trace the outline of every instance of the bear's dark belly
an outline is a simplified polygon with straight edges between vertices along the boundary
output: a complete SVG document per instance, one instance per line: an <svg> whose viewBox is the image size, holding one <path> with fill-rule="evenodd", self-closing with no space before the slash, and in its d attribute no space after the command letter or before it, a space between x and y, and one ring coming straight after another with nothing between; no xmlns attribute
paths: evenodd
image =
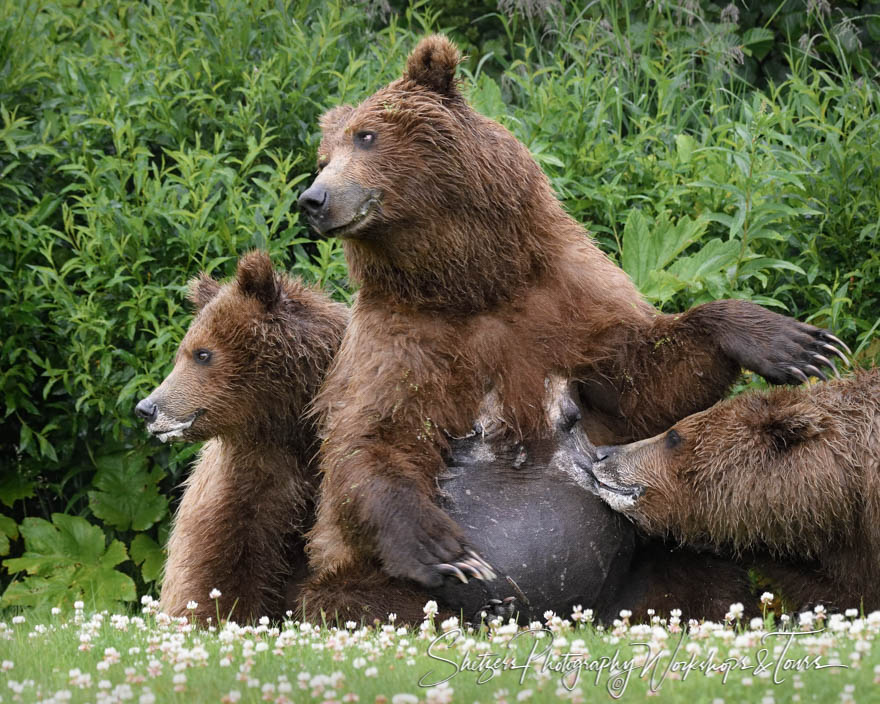
<svg viewBox="0 0 880 704"><path fill-rule="evenodd" d="M590 461L583 446L587 439L578 428L525 448L479 436L452 441L446 470L439 479L440 505L455 519L476 551L494 567L499 576L490 583L472 579L468 584L445 585L436 595L450 607L461 610L466 619L473 618L490 599L516 598L515 606L522 621L540 618L548 609L566 618L577 603L605 617L603 606L613 598L629 570L636 540L630 523L609 509L592 491L582 463Z"/></svg>

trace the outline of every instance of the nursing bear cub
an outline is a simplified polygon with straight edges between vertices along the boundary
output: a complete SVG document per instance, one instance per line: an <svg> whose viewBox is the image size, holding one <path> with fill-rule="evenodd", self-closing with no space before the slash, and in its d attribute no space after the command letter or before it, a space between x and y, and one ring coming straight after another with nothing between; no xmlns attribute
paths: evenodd
<svg viewBox="0 0 880 704"><path fill-rule="evenodd" d="M422 39L407 61L403 76L356 106L337 106L323 116L318 176L299 201L316 231L341 238L351 277L360 289L342 345L316 403L324 421L322 500L308 550L326 594L334 575L350 575L362 565L378 564L387 573L433 589L458 572L480 577L472 544L435 498L449 436L466 435L488 391L497 392L500 417L511 441L548 436L545 379L552 374L577 380L585 432L595 443L620 443L648 437L723 397L744 366L775 383L797 383L829 366L838 341L826 332L740 300L710 302L678 315L663 315L645 301L626 274L605 256L556 198L547 179L524 145L502 126L472 110L455 77L460 53L445 36Z"/></svg>
<svg viewBox="0 0 880 704"><path fill-rule="evenodd" d="M600 461L592 466L599 493L615 509L624 513L650 534L669 535L686 544L737 552L767 549L777 557L816 562L817 570L807 601L825 601L839 608L864 606L867 610L880 608L880 369L876 368L842 379L805 388L742 394L682 420L660 435L624 446L596 448ZM806 585L795 585L795 592L802 593Z"/></svg>

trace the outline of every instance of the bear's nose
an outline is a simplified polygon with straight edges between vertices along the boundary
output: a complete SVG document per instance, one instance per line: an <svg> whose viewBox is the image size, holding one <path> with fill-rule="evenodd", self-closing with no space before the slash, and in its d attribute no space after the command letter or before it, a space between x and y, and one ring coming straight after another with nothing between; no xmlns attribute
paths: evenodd
<svg viewBox="0 0 880 704"><path fill-rule="evenodd" d="M329 204L329 191L322 185L315 183L302 193L298 201L299 206L312 218L317 218L325 212Z"/></svg>
<svg viewBox="0 0 880 704"><path fill-rule="evenodd" d="M602 461L609 458L614 452L615 447L611 446L600 446L595 448L596 456L596 460L601 462Z"/></svg>
<svg viewBox="0 0 880 704"><path fill-rule="evenodd" d="M560 406L560 426L563 431L569 431L581 420L582 416L579 408L572 398L567 396L562 399Z"/></svg>
<svg viewBox="0 0 880 704"><path fill-rule="evenodd" d="M158 406L148 398L146 398L137 403L135 410L136 415L137 415L144 420L149 423L154 421L158 414Z"/></svg>

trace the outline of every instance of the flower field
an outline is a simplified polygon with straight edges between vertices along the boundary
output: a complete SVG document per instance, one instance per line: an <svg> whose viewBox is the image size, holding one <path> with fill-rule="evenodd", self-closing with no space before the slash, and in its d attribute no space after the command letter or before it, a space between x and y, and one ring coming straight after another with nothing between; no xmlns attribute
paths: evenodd
<svg viewBox="0 0 880 704"><path fill-rule="evenodd" d="M79 601L71 612L55 608L41 618L33 611L0 624L0 702L277 702L370 702L398 704L443 704L451 702L640 701L647 695L668 702L873 702L880 690L880 655L876 645L880 628L880 611L863 616L854 610L828 616L822 608L777 620L771 615L743 623L740 604L732 605L724 623L685 621L674 610L668 618L653 615L651 624L630 624L627 611L608 628L592 625L592 613L578 608L566 618L547 612L544 622L521 627L497 619L479 627L463 626L456 618L438 621L434 602L426 604L424 622L416 629L399 626L391 615L385 624L360 625L352 622L330 627L290 621L243 626L227 621L201 628L158 612L158 603L146 596L139 614L86 612Z"/></svg>

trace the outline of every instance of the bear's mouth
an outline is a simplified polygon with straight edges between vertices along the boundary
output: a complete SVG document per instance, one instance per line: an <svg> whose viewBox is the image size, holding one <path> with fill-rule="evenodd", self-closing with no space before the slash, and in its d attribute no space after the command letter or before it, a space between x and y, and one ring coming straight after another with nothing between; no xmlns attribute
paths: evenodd
<svg viewBox="0 0 880 704"><path fill-rule="evenodd" d="M645 488L641 486L621 486L607 483L598 478L594 470L595 466L602 463L597 463L594 466L588 469L588 474L593 483L593 487L597 494L607 503L616 510L622 510L634 506L637 502L645 493Z"/></svg>
<svg viewBox="0 0 880 704"><path fill-rule="evenodd" d="M347 223L330 229L325 232L326 236L341 238L352 238L367 225L377 210L380 202L378 194L371 194L357 209L354 215Z"/></svg>
<svg viewBox="0 0 880 704"><path fill-rule="evenodd" d="M166 415L160 411L157 416L156 420L151 423L146 427L148 431L164 443L176 440L184 440L184 434L193 424L197 418L205 412L205 409L199 409L186 419L182 421L176 418Z"/></svg>

